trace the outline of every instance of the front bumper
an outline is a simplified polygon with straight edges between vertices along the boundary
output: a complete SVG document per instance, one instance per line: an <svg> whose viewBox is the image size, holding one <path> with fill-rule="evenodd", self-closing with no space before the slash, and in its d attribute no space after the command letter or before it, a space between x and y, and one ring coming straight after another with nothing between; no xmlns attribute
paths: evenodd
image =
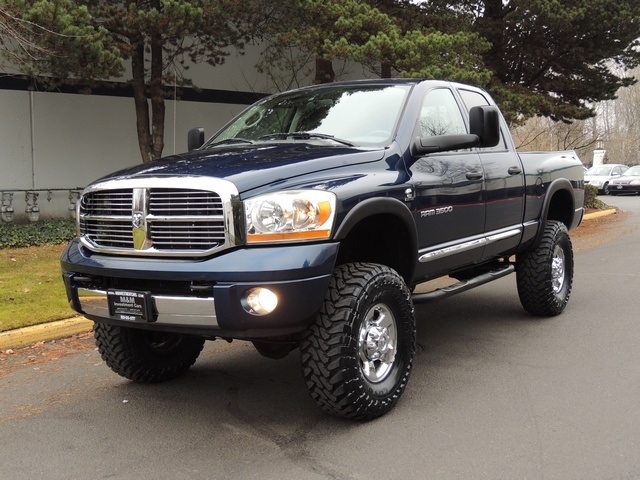
<svg viewBox="0 0 640 480"><path fill-rule="evenodd" d="M239 249L226 252L219 256L200 260L189 259L145 258L104 255L91 252L74 240L62 254L61 263L68 298L73 309L95 321L148 329L233 338L257 339L295 334L303 331L320 308L334 268L338 251L338 243ZM113 289L147 292L151 304L149 308L151 312L147 320L124 320L110 313L106 291ZM255 287L267 287L278 295L278 306L272 313L260 316L249 313L242 307L242 299L246 292Z"/></svg>
<svg viewBox="0 0 640 480"><path fill-rule="evenodd" d="M615 194L618 193L640 193L640 185L620 184L610 184L610 192Z"/></svg>

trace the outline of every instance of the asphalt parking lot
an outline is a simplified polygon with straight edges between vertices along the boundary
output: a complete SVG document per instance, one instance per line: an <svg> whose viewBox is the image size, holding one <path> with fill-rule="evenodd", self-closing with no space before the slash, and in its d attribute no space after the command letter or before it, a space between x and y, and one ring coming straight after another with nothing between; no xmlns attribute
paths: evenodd
<svg viewBox="0 0 640 480"><path fill-rule="evenodd" d="M419 354L405 394L393 412L375 421L360 424L333 418L319 411L308 396L301 376L297 351L280 361L261 358L248 343L210 342L192 370L184 377L161 385L141 386L114 375L102 362L88 335L22 350L0 364L0 478L17 479L107 478L112 479L427 479L640 479L640 371L638 364L640 329L637 301L640 272L640 197L604 197L605 201L625 212L593 235L576 236L574 289L567 310L559 317L544 319L528 316L520 307L513 275L438 303L417 306Z"/></svg>

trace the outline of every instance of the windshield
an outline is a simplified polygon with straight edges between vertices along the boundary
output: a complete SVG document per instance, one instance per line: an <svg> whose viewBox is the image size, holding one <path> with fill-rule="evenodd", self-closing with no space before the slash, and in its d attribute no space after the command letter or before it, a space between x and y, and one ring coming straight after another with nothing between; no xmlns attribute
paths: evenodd
<svg viewBox="0 0 640 480"><path fill-rule="evenodd" d="M609 176L612 169L612 167L610 166L592 166L586 173L586 175L599 176Z"/></svg>
<svg viewBox="0 0 640 480"><path fill-rule="evenodd" d="M332 142L331 136L339 141L357 145L378 145L390 143L410 85L340 85L315 88L286 93L266 99L249 108L228 125L205 145L210 147L221 142L230 143L232 138L238 141L265 141L279 139L318 139ZM281 135L294 132L298 133L303 132L311 135Z"/></svg>
<svg viewBox="0 0 640 480"><path fill-rule="evenodd" d="M640 176L640 166L633 166L626 170L623 175L626 176Z"/></svg>

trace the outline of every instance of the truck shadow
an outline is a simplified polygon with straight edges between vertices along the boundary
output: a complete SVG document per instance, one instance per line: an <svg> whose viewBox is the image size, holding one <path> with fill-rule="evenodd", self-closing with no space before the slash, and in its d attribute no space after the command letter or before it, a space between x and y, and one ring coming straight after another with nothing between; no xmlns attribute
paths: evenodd
<svg viewBox="0 0 640 480"><path fill-rule="evenodd" d="M300 355L298 349L292 352L283 360L273 360L261 357L249 342L235 341L231 344L222 341L209 342L193 368L183 377L163 384L141 385L129 382L120 383L116 388L119 396L139 397L142 402L152 402L148 412L158 409L174 411L190 423L210 423L220 428L221 424L233 429L245 425L254 435L274 428L288 430L294 425L310 427L318 422L326 426L352 425L352 422L329 416L318 409L307 393L300 367ZM542 320L528 315L522 310L516 295L506 297L498 291L479 289L464 294L464 302L455 297L431 304L416 306L417 332L417 349L412 377L406 392L423 391L428 383L428 395L438 395L437 372L442 369L461 368L474 368L479 376L483 375L480 365L507 354L517 341L527 336ZM447 385L446 395L464 395L469 385L461 384ZM398 414L406 402L404 397L391 415Z"/></svg>
<svg viewBox="0 0 640 480"><path fill-rule="evenodd" d="M481 391L493 396L496 385L490 383L504 373L520 342L528 341L543 321L523 313L516 295L505 295L503 289L481 288L440 302L416 307L418 349L411 378L403 397L389 414L372 422L353 422L331 416L318 409L307 393L300 367L300 355L298 349L281 361L262 358L249 343L236 341L230 344L221 341L209 342L198 361L186 375L173 381L154 385L142 385L116 379L100 390L101 397L106 396L110 411L99 420L107 422L112 414L124 415L118 422L128 427L131 445L143 441L158 442L158 453L168 448L159 442L169 431L174 443L198 444L210 451L212 445L238 446L249 451L260 452L267 458L275 452L297 468L329 478L350 479L355 478L340 469L340 454L331 445L342 445L350 440L394 436L400 443L404 429L393 425L411 425L418 419L424 425L437 424L445 406L455 411L464 411Z"/></svg>

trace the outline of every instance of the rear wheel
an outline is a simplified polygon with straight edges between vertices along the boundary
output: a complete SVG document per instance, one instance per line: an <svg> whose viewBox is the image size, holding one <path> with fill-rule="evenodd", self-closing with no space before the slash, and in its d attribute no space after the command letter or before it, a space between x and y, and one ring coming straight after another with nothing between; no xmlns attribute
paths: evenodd
<svg viewBox="0 0 640 480"><path fill-rule="evenodd" d="M131 380L142 383L154 383L168 380L182 375L194 364L202 349L205 340L199 337L163 332L159 332L116 326L97 322L94 327L94 335L98 349L103 359L112 370L122 376Z"/></svg>
<svg viewBox="0 0 640 480"><path fill-rule="evenodd" d="M415 325L414 310L409 291L403 280L394 270L382 265L362 263L351 263L336 268L320 312L303 339L301 345L303 372L310 395L321 408L328 412L348 418L363 420L379 417L391 410L402 394L409 378L415 350Z"/></svg>
<svg viewBox="0 0 640 480"><path fill-rule="evenodd" d="M544 230L542 240L534 250L518 255L516 262L516 272L518 292L522 305L529 313L542 316L552 316L560 314L565 308L571 294L573 275L573 253L571 241L566 227L562 222L554 221L548 221Z"/></svg>

